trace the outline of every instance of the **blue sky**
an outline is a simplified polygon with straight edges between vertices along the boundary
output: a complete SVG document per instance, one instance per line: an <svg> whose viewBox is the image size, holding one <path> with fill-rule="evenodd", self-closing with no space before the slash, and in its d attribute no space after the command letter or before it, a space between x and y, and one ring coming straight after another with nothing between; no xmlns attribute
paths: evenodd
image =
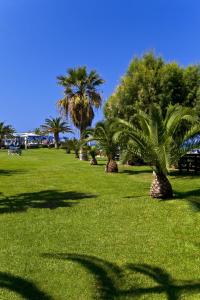
<svg viewBox="0 0 200 300"><path fill-rule="evenodd" d="M140 55L149 50L154 49L157 54L161 54L167 61L176 60L182 65L186 65L200 62L200 41L199 37L200 21L200 0L100 0L0 0L0 120L13 125L19 131L31 130L43 123L45 117L57 115L56 102L62 95L62 89L57 84L56 76L65 74L67 68L85 65L90 69L95 69L107 81L102 87L104 102L112 92L126 70L131 59L136 55ZM102 119L102 112L97 113L95 120Z"/></svg>

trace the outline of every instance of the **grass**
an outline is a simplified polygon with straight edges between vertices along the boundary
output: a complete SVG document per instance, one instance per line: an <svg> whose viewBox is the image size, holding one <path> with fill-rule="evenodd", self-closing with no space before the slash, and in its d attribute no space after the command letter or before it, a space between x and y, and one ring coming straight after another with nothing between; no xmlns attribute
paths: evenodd
<svg viewBox="0 0 200 300"><path fill-rule="evenodd" d="M149 167L120 167L120 174L104 174L104 161L98 166L90 166L88 162L81 162L74 159L73 155L66 155L63 150L43 149L24 151L22 157L8 156L6 152L0 152L0 226L1 230L0 239L0 262L1 266L0 279L0 299L6 300L27 299L52 299L56 300L75 299L166 299L174 300L181 299L200 299L200 238L199 213L190 204L190 200L196 201L200 196L200 177L171 176L170 180L176 193L174 200L168 201L152 200L148 195L152 176Z"/></svg>

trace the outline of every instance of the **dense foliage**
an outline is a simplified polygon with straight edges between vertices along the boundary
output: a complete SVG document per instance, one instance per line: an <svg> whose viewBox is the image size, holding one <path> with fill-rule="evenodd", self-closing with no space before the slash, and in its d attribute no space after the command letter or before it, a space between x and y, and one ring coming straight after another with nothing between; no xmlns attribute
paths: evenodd
<svg viewBox="0 0 200 300"><path fill-rule="evenodd" d="M105 106L105 114L107 118L120 117L128 121L133 118L133 116L138 109L148 112L149 108L153 103L159 104L164 115L169 104L179 104L190 107L195 107L200 115L200 67L197 65L192 65L185 68L181 67L175 62L166 63L161 57L157 57L151 52L144 55L141 59L136 57L131 62L125 75L123 76L119 85L108 100Z"/></svg>

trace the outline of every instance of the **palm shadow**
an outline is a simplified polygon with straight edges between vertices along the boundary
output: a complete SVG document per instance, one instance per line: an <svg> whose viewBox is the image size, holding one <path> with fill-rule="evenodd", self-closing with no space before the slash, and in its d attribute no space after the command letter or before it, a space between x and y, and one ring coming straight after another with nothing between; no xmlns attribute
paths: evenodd
<svg viewBox="0 0 200 300"><path fill-rule="evenodd" d="M125 266L132 271L148 277L156 283L156 286L150 287L133 288L122 294L127 295L131 295L135 297L148 294L165 294L168 300L176 300L180 299L181 295L184 293L200 293L200 281L192 281L178 280L174 280L170 274L161 268L153 266L146 264L129 264Z"/></svg>
<svg viewBox="0 0 200 300"><path fill-rule="evenodd" d="M57 253L59 254L44 254L42 257L65 260L69 260L79 264L80 265L93 275L95 282L95 289L93 292L95 299L108 299L112 300L118 297L122 299L122 297L126 298L129 297L137 299L141 296L148 295L150 298L152 294L164 294L168 300L179 300L183 293L200 293L200 281L186 281L180 280L178 281L173 279L170 274L161 268L145 264L128 264L121 268L114 264L93 256L74 254ZM122 288L125 281L126 283L126 277L127 271L147 277L156 284L151 287L147 287L132 283L132 288L126 289Z"/></svg>
<svg viewBox="0 0 200 300"><path fill-rule="evenodd" d="M65 192L61 191L53 190L45 190L43 191L35 192L18 194L13 196L7 197L1 194L0 195L0 214L5 213L9 213L24 212L31 208L36 208L40 209L44 208L55 209L60 207L67 208L71 207L78 204L80 200L98 197L96 195L88 194L80 192L72 191Z"/></svg>
<svg viewBox="0 0 200 300"><path fill-rule="evenodd" d="M137 198L144 198L144 195L132 195L123 197L124 199L128 199L137 200Z"/></svg>
<svg viewBox="0 0 200 300"><path fill-rule="evenodd" d="M15 276L9 273L0 272L0 288L6 289L10 291L14 292L21 296L23 299L32 300L40 299L41 300L52 300L54 299L42 291L33 283L18 276Z"/></svg>
<svg viewBox="0 0 200 300"><path fill-rule="evenodd" d="M193 172L189 172L189 173L185 171L180 172L178 169L174 169L176 170L171 170L169 174L169 176L172 176L176 178L185 179L190 179L197 178L200 176L199 172L198 174L196 174Z"/></svg>
<svg viewBox="0 0 200 300"><path fill-rule="evenodd" d="M112 300L116 297L118 292L118 288L116 282L122 275L122 269L116 265L96 257L92 256L73 254L57 253L59 254L43 254L42 256L45 258L50 258L62 260L70 260L80 265L84 268L90 273L94 276L96 288L94 292L94 299L108 299Z"/></svg>
<svg viewBox="0 0 200 300"><path fill-rule="evenodd" d="M19 174L23 174L27 171L21 169L11 170L0 169L0 176L9 176Z"/></svg>
<svg viewBox="0 0 200 300"><path fill-rule="evenodd" d="M177 199L185 199L189 202L191 206L194 210L199 212L200 210L200 188L199 188L195 190L185 191L187 192L182 192L174 191L174 198Z"/></svg>
<svg viewBox="0 0 200 300"><path fill-rule="evenodd" d="M146 169L145 171L144 169L138 170L132 169L134 170L121 170L120 173L131 175L144 174L146 173L149 174L151 173L152 175L152 170Z"/></svg>

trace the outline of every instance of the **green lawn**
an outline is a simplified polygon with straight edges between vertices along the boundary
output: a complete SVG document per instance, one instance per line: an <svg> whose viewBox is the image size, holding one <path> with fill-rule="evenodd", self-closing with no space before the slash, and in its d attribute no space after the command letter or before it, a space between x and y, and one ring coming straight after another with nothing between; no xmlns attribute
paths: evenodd
<svg viewBox="0 0 200 300"><path fill-rule="evenodd" d="M200 299L200 213L191 206L188 200L200 197L200 177L169 177L178 196L170 201L151 200L148 194L152 177L151 170L147 167L120 167L120 174L105 174L103 160L99 166L90 166L88 162L81 162L74 159L73 155L66 155L63 150L43 149L24 151L22 157L8 156L6 152L0 152L0 261L1 265L0 282L0 300L27 299L43 300L48 299L62 300L71 299L77 300L86 299Z"/></svg>

